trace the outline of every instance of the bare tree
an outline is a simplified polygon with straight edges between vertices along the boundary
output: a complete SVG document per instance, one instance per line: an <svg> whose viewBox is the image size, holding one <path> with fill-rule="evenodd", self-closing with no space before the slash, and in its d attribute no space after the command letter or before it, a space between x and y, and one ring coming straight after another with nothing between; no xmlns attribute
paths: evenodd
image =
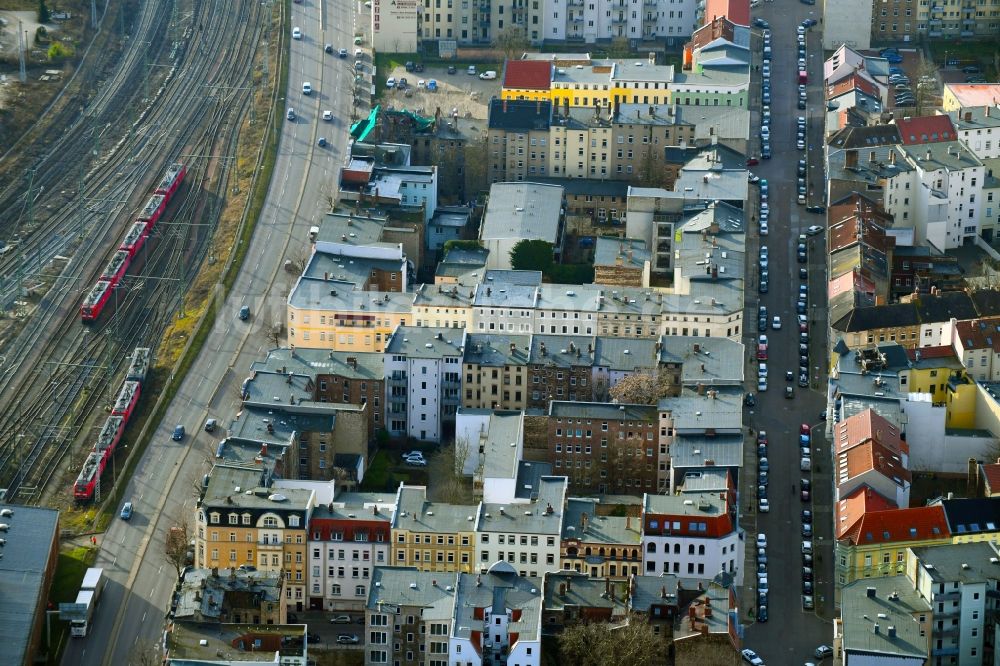
<svg viewBox="0 0 1000 666"><path fill-rule="evenodd" d="M163 662L163 655L161 650L155 645L141 645L137 644L129 651L128 664L131 666L160 666Z"/></svg>
<svg viewBox="0 0 1000 666"><path fill-rule="evenodd" d="M488 147L485 135L468 140L464 147L464 157L463 164L466 199L473 200L479 193L488 189Z"/></svg>
<svg viewBox="0 0 1000 666"><path fill-rule="evenodd" d="M515 24L509 24L498 32L493 43L494 47L503 51L504 55L507 60L513 59L524 53L530 45L525 32L524 28Z"/></svg>
<svg viewBox="0 0 1000 666"><path fill-rule="evenodd" d="M634 52L629 46L627 38L623 37L616 37L611 42L607 50L607 54L608 58L617 59L621 59L629 57Z"/></svg>
<svg viewBox="0 0 1000 666"><path fill-rule="evenodd" d="M581 666L654 666L667 663L663 639L655 633L651 625L645 620L632 616L624 624L616 625L609 623L581 623L565 628L558 638L560 663L572 663Z"/></svg>
<svg viewBox="0 0 1000 666"><path fill-rule="evenodd" d="M169 529L166 536L164 553L167 561L175 567L176 573L179 579L182 569L188 564L188 556L190 537L190 529L185 519L180 522Z"/></svg>
<svg viewBox="0 0 1000 666"><path fill-rule="evenodd" d="M281 324L275 324L268 329L267 336L269 341L273 342L275 348L282 346L282 332L283 328Z"/></svg>
<svg viewBox="0 0 1000 666"><path fill-rule="evenodd" d="M473 500L472 480L464 476L463 468L470 451L468 444L463 440L460 444L453 441L443 447L430 458L428 466L428 478L433 479L433 483L429 485L428 491L434 501L456 504L471 504Z"/></svg>
<svg viewBox="0 0 1000 666"><path fill-rule="evenodd" d="M655 404L662 398L669 396L673 388L672 376L666 370L661 369L654 372L644 373L636 373L625 377L609 390L612 400L619 403L648 405Z"/></svg>

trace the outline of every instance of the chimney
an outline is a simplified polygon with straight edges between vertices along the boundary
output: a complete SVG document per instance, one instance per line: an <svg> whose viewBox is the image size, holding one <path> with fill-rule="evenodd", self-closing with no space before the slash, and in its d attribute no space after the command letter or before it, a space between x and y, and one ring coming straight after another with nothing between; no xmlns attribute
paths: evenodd
<svg viewBox="0 0 1000 666"><path fill-rule="evenodd" d="M571 591L572 582L572 578L571 577L567 577L566 582L566 587L567 591Z"/></svg>
<svg viewBox="0 0 1000 666"><path fill-rule="evenodd" d="M559 588L559 595L560 597L564 597L566 592L566 587L565 583L560 583Z"/></svg>
<svg viewBox="0 0 1000 666"><path fill-rule="evenodd" d="M965 121L970 123L972 119L972 115L970 111L966 111L965 114ZM894 628L890 628L891 630Z"/></svg>
<svg viewBox="0 0 1000 666"><path fill-rule="evenodd" d="M357 357L350 357L350 356L346 358L347 365L352 368L356 370L357 368Z"/></svg>
<svg viewBox="0 0 1000 666"><path fill-rule="evenodd" d="M896 161L896 155L894 150L890 150L889 155L889 164L894 165Z"/></svg>
<svg viewBox="0 0 1000 666"><path fill-rule="evenodd" d="M631 516L626 516L626 530L631 530Z"/></svg>
<svg viewBox="0 0 1000 666"><path fill-rule="evenodd" d="M503 113L506 114L507 112L507 101L508 100L504 99L502 105L503 109Z"/></svg>
<svg viewBox="0 0 1000 666"><path fill-rule="evenodd" d="M869 598L875 598L876 596L876 588L874 587L867 587L866 590L866 596Z"/></svg>
<svg viewBox="0 0 1000 666"><path fill-rule="evenodd" d="M586 532L589 517L587 512L583 512L581 515L581 532Z"/></svg>
<svg viewBox="0 0 1000 666"><path fill-rule="evenodd" d="M894 626L889 626L888 629L888 635L889 639L895 639L896 637L896 627Z"/></svg>
<svg viewBox="0 0 1000 666"><path fill-rule="evenodd" d="M262 458L267 456L267 445L266 443L262 443L261 450L261 454ZM269 425L268 423L269 429L273 426Z"/></svg>
<svg viewBox="0 0 1000 666"><path fill-rule="evenodd" d="M697 391L698 395L703 396L704 394L705 388L703 384L699 383L697 385Z"/></svg>
<svg viewBox="0 0 1000 666"><path fill-rule="evenodd" d="M666 587L665 586L661 586L660 597L662 599L666 599L667 597Z"/></svg>
<svg viewBox="0 0 1000 666"><path fill-rule="evenodd" d="M696 612L695 608L692 604L690 607L689 605L689 612L688 614L690 619L694 620L696 617Z"/></svg>
<svg viewBox="0 0 1000 666"><path fill-rule="evenodd" d="M219 573L218 567L212 567L212 577L213 577L217 578L219 575L218 571Z"/></svg>
<svg viewBox="0 0 1000 666"><path fill-rule="evenodd" d="M925 155L925 159L928 160L930 160L932 154L930 149L928 148L926 151Z"/></svg>
<svg viewBox="0 0 1000 666"><path fill-rule="evenodd" d="M611 593L610 578L606 576L605 581L605 594L610 597Z"/></svg>
<svg viewBox="0 0 1000 666"><path fill-rule="evenodd" d="M880 634L880 627L878 623L873 624L873 633L877 635Z"/></svg>

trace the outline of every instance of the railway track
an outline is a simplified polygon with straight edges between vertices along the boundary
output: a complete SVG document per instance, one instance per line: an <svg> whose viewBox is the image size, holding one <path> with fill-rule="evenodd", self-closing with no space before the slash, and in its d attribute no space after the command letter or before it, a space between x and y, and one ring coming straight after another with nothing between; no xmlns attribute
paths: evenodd
<svg viewBox="0 0 1000 666"><path fill-rule="evenodd" d="M133 208L126 206L110 225L87 224L82 230L87 239L53 283L73 288L51 288L30 322L2 351L9 360L0 377L0 403L12 406L0 415L0 485L6 484L9 501L21 494L36 496L37 490L56 478L68 453L79 466L78 441L91 442L92 415L103 407L108 386L115 386L124 359L133 347L155 342L163 333L182 291L176 286L187 284L206 252L216 206L209 206L201 195L207 193L224 200L233 161L212 157L185 159L184 155L213 156L234 154L239 127L251 104L248 86L264 20L270 20L270 9L259 2L203 0L195 2L196 22L213 26L210 37L189 49L171 42L169 46L178 61L140 116L136 129L100 163L93 165L84 195L105 192L128 202L144 200L150 190L141 183L158 175L164 163L178 159L189 162L188 180L149 241L140 276L127 276L117 291L114 312L87 330L80 324L77 310L82 292L90 288L102 263L114 250ZM45 235L64 228L79 214L68 202L46 218L24 243L38 252L37 266L45 266L45 256L60 246ZM93 118L106 118L117 105L111 93L92 100ZM139 24L154 30L165 11L147 6ZM223 103L205 93L205 86L223 86L236 91ZM44 176L59 184L75 174L54 167ZM116 76L104 90L127 90L131 76ZM134 58L123 60L123 66L136 65Z"/></svg>

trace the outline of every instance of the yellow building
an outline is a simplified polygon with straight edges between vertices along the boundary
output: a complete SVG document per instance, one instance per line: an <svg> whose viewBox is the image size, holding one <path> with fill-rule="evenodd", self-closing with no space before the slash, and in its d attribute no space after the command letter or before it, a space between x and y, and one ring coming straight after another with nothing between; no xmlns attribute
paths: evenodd
<svg viewBox="0 0 1000 666"><path fill-rule="evenodd" d="M1000 95L1000 84L994 83L973 84L963 83L946 83L943 88L942 103L943 111L947 113L965 108L994 106Z"/></svg>
<svg viewBox="0 0 1000 666"><path fill-rule="evenodd" d="M500 99L509 100L551 101L556 112L567 107L599 108L606 110L621 103L635 103L647 105L671 104L672 100L670 85L674 78L674 67L669 65L657 65L653 62L637 63L632 61L586 60L553 64L541 61L524 60L507 62Z"/></svg>
<svg viewBox="0 0 1000 666"><path fill-rule="evenodd" d="M946 419L946 428L974 428L976 423L976 407L978 390L976 383L963 373L961 374L952 374L947 380Z"/></svg>
<svg viewBox="0 0 1000 666"><path fill-rule="evenodd" d="M412 319L415 326L421 326L451 328L464 328L472 330L472 304L475 292L475 285L456 283L423 284L417 289L412 308Z"/></svg>
<svg viewBox="0 0 1000 666"><path fill-rule="evenodd" d="M303 277L298 280L288 297L286 320L289 346L325 349L336 351L381 352L396 326L412 324L414 293L408 292L357 291L349 284L337 281Z"/></svg>
<svg viewBox="0 0 1000 666"><path fill-rule="evenodd" d="M401 484L398 491L392 526L392 543L391 564L395 566L411 566L423 571L472 573L474 564L476 521L479 509L476 505L454 505L426 501L426 486L407 486Z"/></svg>
<svg viewBox="0 0 1000 666"><path fill-rule="evenodd" d="M626 580L631 576L643 576L641 533L642 519L638 516L622 516L598 515L598 501L590 499L572 498L567 500L563 523L560 553L560 570L581 572L592 578Z"/></svg>
<svg viewBox="0 0 1000 666"><path fill-rule="evenodd" d="M281 573L285 581L285 604L288 609L303 610L307 582L306 551L308 517L313 497L312 491L293 489L277 490L263 486L263 469L218 464L213 470L196 509L195 566L199 568L237 568L244 565L255 566L260 571Z"/></svg>
<svg viewBox="0 0 1000 666"><path fill-rule="evenodd" d="M906 349L910 362L909 367L900 371L900 387L909 392L931 394L933 404L944 404L950 399L949 378L956 374L962 377L966 375L964 366L956 356L952 346L940 346L936 347L924 347L917 349Z"/></svg>
<svg viewBox="0 0 1000 666"><path fill-rule="evenodd" d="M528 407L529 384L527 374L527 369L531 345L531 337L527 335L475 333L467 336L463 359L462 406L466 408L520 410Z"/></svg>
<svg viewBox="0 0 1000 666"><path fill-rule="evenodd" d="M890 576L905 573L907 550L912 547L951 543L951 537L944 511L941 505L897 509L893 508L865 511L837 541L835 550L837 585L842 586L859 579ZM841 517L847 517L842 509L838 507Z"/></svg>

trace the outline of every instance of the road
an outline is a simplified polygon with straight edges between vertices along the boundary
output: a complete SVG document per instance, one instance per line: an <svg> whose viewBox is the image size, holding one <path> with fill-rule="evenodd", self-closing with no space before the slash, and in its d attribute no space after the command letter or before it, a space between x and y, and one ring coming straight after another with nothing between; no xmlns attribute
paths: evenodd
<svg viewBox="0 0 1000 666"><path fill-rule="evenodd" d="M758 305L766 305L769 319L778 314L783 322L780 330L769 330L768 391L757 393L758 403L748 414L751 431L767 431L768 441L770 512L758 514L756 501L757 469L756 442L747 447L741 491L743 517L742 524L747 533L746 584L743 596L744 621L753 622L747 611L756 609L756 550L752 545L758 532L766 534L770 592L767 622L748 625L743 644L757 652L767 664L797 664L812 660L815 647L832 641L832 573L830 468L821 426L813 429L813 472L801 473L797 441L800 422L815 426L825 405L823 362L825 351L825 267L823 234L809 238L808 281L800 280L797 252L798 235L811 225L823 224L824 216L809 213L796 202L797 160L807 158L809 186L818 194L809 203L818 205L823 191L821 26L814 26L807 36L809 86L807 111L797 110L796 27L807 17L821 18L821 5L809 6L790 0L762 4L753 14L770 22L772 35L772 157L751 170L769 183L770 224L768 237L757 236L757 225L752 223L748 242L747 327L745 338L749 357L756 349ZM785 372L791 370L798 380L799 346L795 304L800 284L809 284L809 333L810 389L800 388L794 380L794 398L785 398ZM801 510L807 508L814 511L815 611L803 610L801 582ZM769 247L769 293L758 294L757 245ZM796 116L808 117L808 151L796 150ZM751 136L756 136L760 117L759 72L755 72L756 98ZM798 491L802 477L812 479L812 502L801 502ZM748 381L756 390L757 360L748 365Z"/></svg>
<svg viewBox="0 0 1000 666"><path fill-rule="evenodd" d="M346 153L353 77L353 58L343 59L322 52L325 42L351 50L357 4L347 0L309 0L292 6L290 25L302 28L302 40L290 40L288 105L294 106L298 120L282 123L279 153L268 195L243 268L200 355L152 437L125 495L135 503L135 515L130 522L115 520L104 535L96 565L105 567L110 577L91 635L71 642L64 655L65 666L118 666L134 662L137 651L152 648L162 640L163 620L177 576L162 554L165 535L171 526L183 520L192 526L197 484L210 469L217 440L200 427L210 415L227 424L238 411L238 388L251 362L270 346L266 332L272 322L284 320L284 297L292 276L281 269L286 258L298 258L308 246L308 230L328 210L327 196L333 194L333 181ZM185 424L188 434L182 443L173 442L170 436L177 423ZM244 303L253 312L248 322L240 322L235 315ZM311 82L315 92L307 98L300 93L303 81ZM323 109L333 110L333 123L320 120ZM320 135L330 141L326 148L316 146Z"/></svg>

